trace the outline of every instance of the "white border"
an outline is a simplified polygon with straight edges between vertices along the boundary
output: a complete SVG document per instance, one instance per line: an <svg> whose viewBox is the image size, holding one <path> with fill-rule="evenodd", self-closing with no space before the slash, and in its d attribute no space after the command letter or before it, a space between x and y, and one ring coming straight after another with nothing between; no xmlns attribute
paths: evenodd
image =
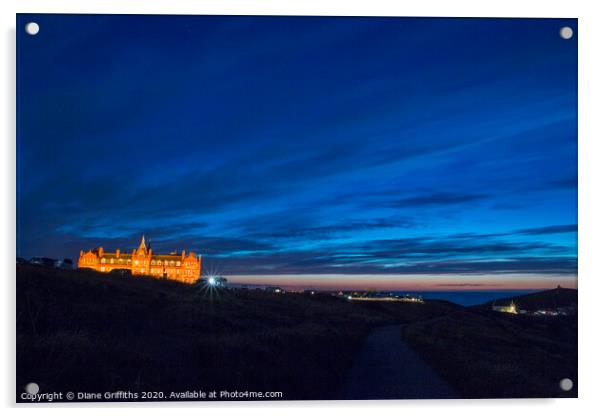
<svg viewBox="0 0 602 416"><path fill-rule="evenodd" d="M602 107L600 102L602 65L600 52L602 25L599 11L594 1L539 1L511 0L492 2L468 0L444 1L426 0L409 2L376 0L210 0L88 0L84 1L62 0L46 1L23 0L11 3L0 3L3 28L2 57L2 79L4 96L0 103L1 125L4 131L1 151L2 197L0 262L3 266L2 281L2 357L4 373L0 380L0 393L3 405L14 411L14 342L15 174L15 13L113 13L136 14L229 14L411 16L517 17L579 17L578 37L579 41L579 308L580 312L579 363L579 400L549 400L401 401L363 402L282 402L130 404L127 412L163 414L168 407L178 411L259 414L285 412L292 415L343 410L348 414L364 414L371 409L382 412L419 412L423 414L499 415L518 414L529 411L564 416L588 411L598 404L600 380L601 375L599 343L595 339L601 325L597 318L602 289L602 269L595 259L600 257L599 236L602 231L601 223L602 207L599 189L602 177L599 144L602 137L599 120ZM81 412L100 414L108 407L111 412L122 405L81 405L18 406L27 412L39 410L59 414Z"/></svg>

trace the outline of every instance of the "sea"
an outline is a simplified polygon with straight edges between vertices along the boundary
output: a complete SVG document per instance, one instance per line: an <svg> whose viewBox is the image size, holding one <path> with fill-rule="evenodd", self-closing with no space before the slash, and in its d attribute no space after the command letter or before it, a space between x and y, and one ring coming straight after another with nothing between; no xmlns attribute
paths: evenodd
<svg viewBox="0 0 602 416"><path fill-rule="evenodd" d="M470 306L482 304L493 300L517 296L537 292L538 290L517 290L513 291L444 291L422 292L395 292L401 295L408 294L415 295L419 295L426 300L430 299L445 300L464 306Z"/></svg>
<svg viewBox="0 0 602 416"><path fill-rule="evenodd" d="M506 290L484 291L478 291L474 290L470 291L389 291L383 290L380 292L393 293L399 295L418 295L427 300L443 300L455 303L462 306L471 306L483 304L497 299L510 298L540 291L544 289L529 289L525 290ZM236 283L229 286L234 287L257 288L265 289L265 285L241 285ZM336 293L336 289L329 292ZM321 289L315 289L317 292Z"/></svg>

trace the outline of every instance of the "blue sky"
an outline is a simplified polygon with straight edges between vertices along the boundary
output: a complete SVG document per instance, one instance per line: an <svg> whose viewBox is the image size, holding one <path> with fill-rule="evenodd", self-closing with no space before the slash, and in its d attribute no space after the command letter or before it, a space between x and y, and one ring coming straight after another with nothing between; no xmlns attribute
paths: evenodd
<svg viewBox="0 0 602 416"><path fill-rule="evenodd" d="M33 37L18 29L18 256L77 257L79 250L101 245L108 249L132 249L144 232L158 251L185 249L203 253L205 266L232 275L277 275L285 279L300 275L413 275L428 274L496 276L519 274L539 278L576 275L577 197L577 36L567 41L558 36L560 27L570 25L577 35L576 19L478 19L52 15L18 15L18 28L35 19L41 32Z"/></svg>

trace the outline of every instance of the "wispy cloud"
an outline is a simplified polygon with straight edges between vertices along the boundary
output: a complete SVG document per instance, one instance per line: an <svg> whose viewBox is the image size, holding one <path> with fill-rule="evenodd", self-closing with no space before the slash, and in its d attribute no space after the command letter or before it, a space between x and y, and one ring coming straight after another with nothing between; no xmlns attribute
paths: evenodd
<svg viewBox="0 0 602 416"><path fill-rule="evenodd" d="M578 228L577 224L569 224L565 225L558 225L542 227L525 229L519 230L515 233L530 235L542 235L549 234L570 233L577 232Z"/></svg>
<svg viewBox="0 0 602 416"><path fill-rule="evenodd" d="M488 195L484 194L454 193L446 192L439 192L435 193L431 193L385 202L385 205L393 207L397 207L401 208L406 207L435 206L455 205L476 202L488 198Z"/></svg>
<svg viewBox="0 0 602 416"><path fill-rule="evenodd" d="M45 27L68 25L77 36L26 38L19 45L18 255L77 256L81 249L99 245L127 250L136 246L143 232L160 251L191 250L204 254L204 264L220 262L220 268L241 274L358 273L438 273L452 276L457 273L574 273L576 269L576 198L576 44L558 42L558 37L541 37L541 32L557 33L558 20L534 19L488 22L473 19L441 19L434 24L424 19L353 19L318 17L189 16L185 26L168 16L107 16L91 18L78 15L40 15ZM529 72L517 65L516 56L529 56ZM140 25L146 28L145 36L123 36ZM458 53L458 45L470 45L470 54ZM47 68L42 80L39 68Z"/></svg>

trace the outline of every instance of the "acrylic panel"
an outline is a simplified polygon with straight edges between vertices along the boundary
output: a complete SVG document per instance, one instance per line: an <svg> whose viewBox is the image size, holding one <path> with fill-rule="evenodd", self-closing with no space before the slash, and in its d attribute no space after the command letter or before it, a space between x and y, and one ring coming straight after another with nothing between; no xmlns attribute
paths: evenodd
<svg viewBox="0 0 602 416"><path fill-rule="evenodd" d="M17 19L17 132L16 401L47 402L422 399L577 397L577 19L555 19L247 16L214 16L18 14Z"/></svg>

